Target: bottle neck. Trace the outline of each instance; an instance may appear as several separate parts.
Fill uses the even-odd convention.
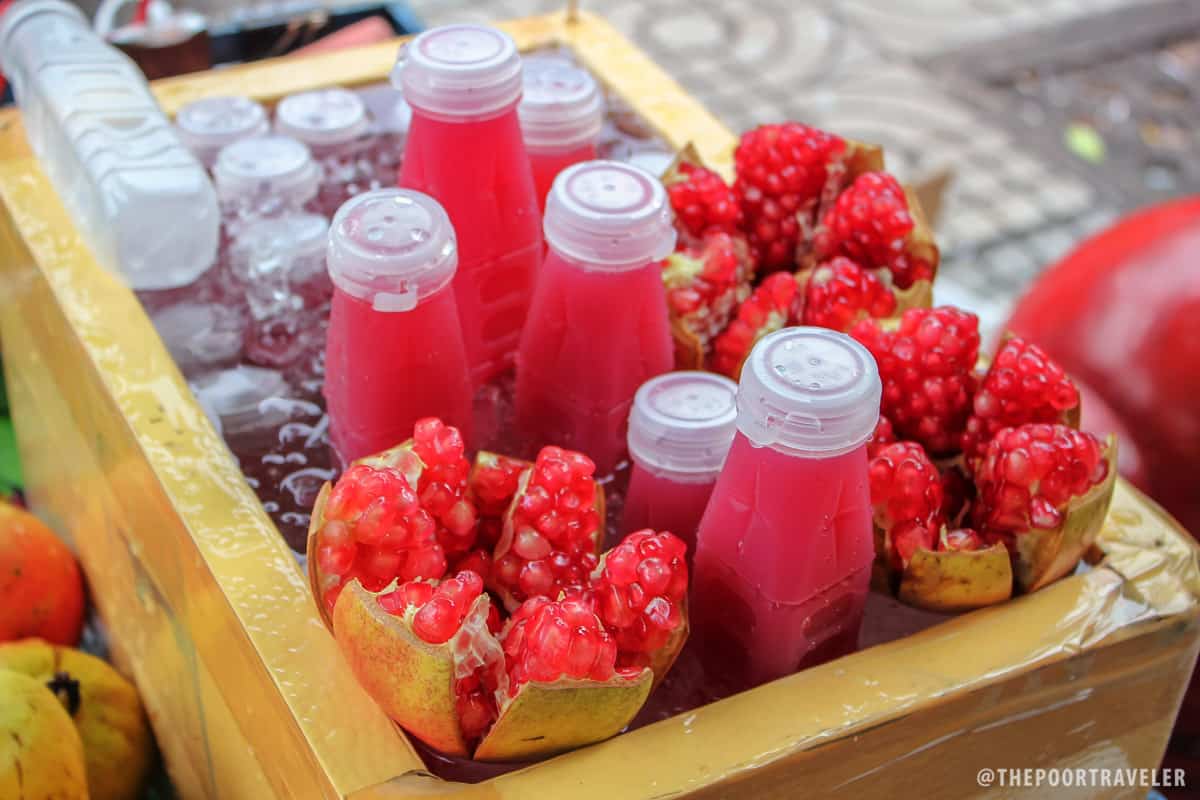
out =
[[[511,115],[515,120],[518,100],[510,104],[499,108],[493,111],[481,114],[452,114],[430,110],[411,103],[413,115],[413,126],[421,120],[430,120],[445,124],[460,124],[464,125],[492,121]]]

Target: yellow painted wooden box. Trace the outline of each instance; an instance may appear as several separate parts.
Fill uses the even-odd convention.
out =
[[[301,571],[186,386],[133,294],[97,266],[27,147],[16,112],[0,112],[0,337],[32,503],[77,547],[119,661],[142,690],[171,775],[184,798],[468,798],[864,797],[956,798],[1004,795],[977,785],[978,770],[1017,767],[1154,767],[1158,763],[1200,644],[1197,620],[1200,575],[1195,545],[1159,508],[1121,481],[1102,538],[1104,565],[1001,607],[970,614],[693,712],[474,786],[445,783],[427,774],[407,740],[358,688],[317,615]],[[606,23],[586,14],[572,20],[560,14],[506,24],[522,49],[564,44],[675,146],[694,141],[705,160],[728,172],[733,136]],[[396,42],[336,54],[287,59],[158,82],[153,88],[168,112],[203,95],[239,93],[268,101],[300,89],[381,81],[394,63]],[[1145,797],[1142,788],[1060,789],[1056,797]]]

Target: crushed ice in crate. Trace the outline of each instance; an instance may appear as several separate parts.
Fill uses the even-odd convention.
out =
[[[209,302],[195,302],[184,300],[164,308],[152,314],[152,321],[180,370],[187,376],[201,371],[236,364],[242,355],[245,317],[240,308]]]

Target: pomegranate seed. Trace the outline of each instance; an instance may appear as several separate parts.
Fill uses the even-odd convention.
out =
[[[768,276],[738,308],[736,318],[714,341],[710,366],[713,370],[737,379],[740,374],[741,367],[756,342],[763,337],[784,327],[794,317],[798,292],[795,277],[788,272]]]
[[[895,569],[903,569],[918,547],[933,549],[934,539],[942,524],[943,489],[941,476],[921,446],[914,442],[897,442],[880,447],[870,461],[868,472],[875,524],[886,531],[890,548],[889,555]]]

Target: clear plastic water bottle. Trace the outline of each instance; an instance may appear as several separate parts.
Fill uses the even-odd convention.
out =
[[[241,96],[220,96],[198,100],[184,106],[176,116],[176,126],[179,137],[206,167],[212,168],[220,149],[238,140],[268,133],[270,127],[266,112],[260,104]]]
[[[308,147],[323,170],[323,178],[319,193],[318,206],[323,214],[331,217],[346,199],[369,188],[374,172],[368,156],[370,123],[365,102],[356,94],[340,87],[303,92],[285,97],[276,108],[275,132],[297,139]]]
[[[218,155],[213,171],[222,212],[229,235],[236,238],[246,226],[260,219],[280,217],[299,212],[316,196],[321,178],[321,170],[305,145],[290,136],[267,135],[239,140],[223,148]]]
[[[263,219],[245,227],[231,247],[230,264],[234,278],[242,288],[248,305],[249,323],[246,333],[245,349],[247,357],[255,363],[278,367],[288,366],[309,349],[317,347],[323,316],[321,309],[328,304],[329,286],[324,260],[328,236],[328,221],[319,214],[301,213],[275,218]]]
[[[31,146],[100,263],[138,289],[162,289],[190,284],[215,262],[220,219],[214,188],[203,166],[182,142],[150,93],[145,78],[129,58],[97,37],[78,8],[60,0],[27,0],[12,6],[0,21],[0,68],[11,79]]]

